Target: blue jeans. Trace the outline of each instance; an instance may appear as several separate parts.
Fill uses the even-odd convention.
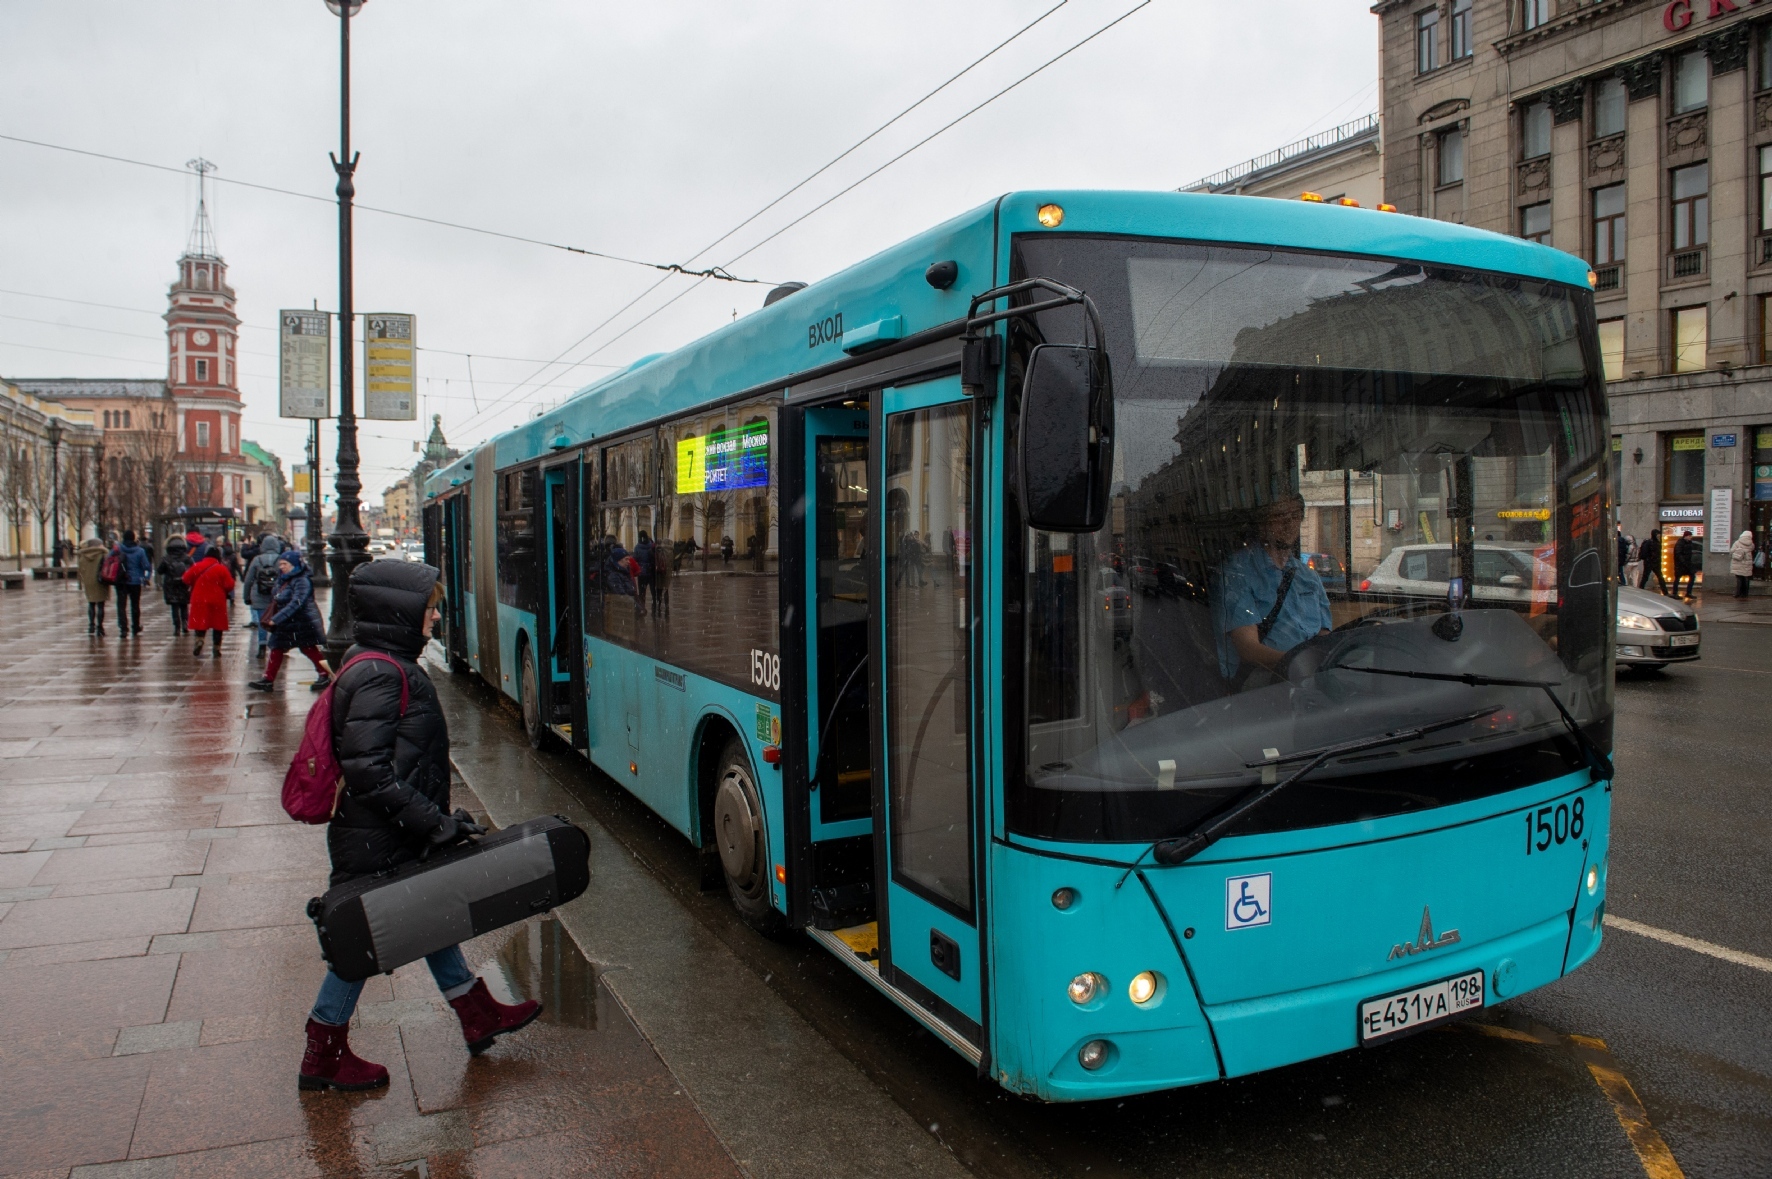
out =
[[[251,624],[256,631],[256,649],[262,649],[269,645],[269,632],[260,625],[263,609],[256,606],[249,607]]]
[[[317,1022],[338,1026],[348,1025],[366,980],[349,983],[343,981],[329,970],[322,982],[316,1002],[309,1017]],[[446,999],[453,999],[470,990],[477,977],[469,968],[458,946],[452,946],[427,956],[425,960],[439,989]]]

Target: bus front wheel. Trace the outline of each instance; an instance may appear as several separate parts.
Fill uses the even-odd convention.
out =
[[[775,937],[785,931],[785,921],[770,901],[769,870],[760,799],[747,755],[740,740],[728,740],[720,759],[713,803],[713,826],[714,840],[730,896],[742,919],[756,931]]]

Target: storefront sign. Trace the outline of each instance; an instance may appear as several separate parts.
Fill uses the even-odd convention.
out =
[[[1737,444],[1737,435],[1733,433],[1721,433],[1711,435],[1711,448],[1734,448]]]
[[[1671,0],[1663,10],[1663,26],[1670,32],[1680,32],[1692,24],[1695,17],[1695,8],[1706,13],[1706,20],[1713,20],[1733,14],[1744,8],[1760,4],[1763,0]]]
[[[1671,449],[1675,452],[1692,451],[1701,451],[1705,449],[1704,439],[1702,435],[1688,435],[1673,437]]]
[[[1664,522],[1701,521],[1705,518],[1705,509],[1701,506],[1684,506],[1674,507],[1664,506],[1659,509],[1658,518]]]
[[[1708,528],[1711,553],[1729,552],[1733,535],[1732,528],[1732,510],[1733,488],[1719,487],[1712,490]]]

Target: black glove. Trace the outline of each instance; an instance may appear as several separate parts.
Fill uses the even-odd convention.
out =
[[[467,840],[476,840],[486,834],[486,828],[476,822],[468,811],[463,808],[457,807],[450,817],[457,826],[458,837]]]

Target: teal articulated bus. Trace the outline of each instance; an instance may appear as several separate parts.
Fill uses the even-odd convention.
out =
[[[1081,191],[1007,195],[810,287],[776,290],[762,309],[676,352],[644,359],[434,474],[424,491],[427,550],[450,590],[443,643],[450,663],[516,700],[532,739],[566,741],[694,842],[747,921],[764,932],[804,931],[1005,1088],[1051,1100],[1097,1099],[1234,1076],[1387,1041],[1546,985],[1589,959],[1600,944],[1610,816],[1613,592],[1609,437],[1588,269],[1576,258],[1521,240],[1381,211],[1243,197]]]

